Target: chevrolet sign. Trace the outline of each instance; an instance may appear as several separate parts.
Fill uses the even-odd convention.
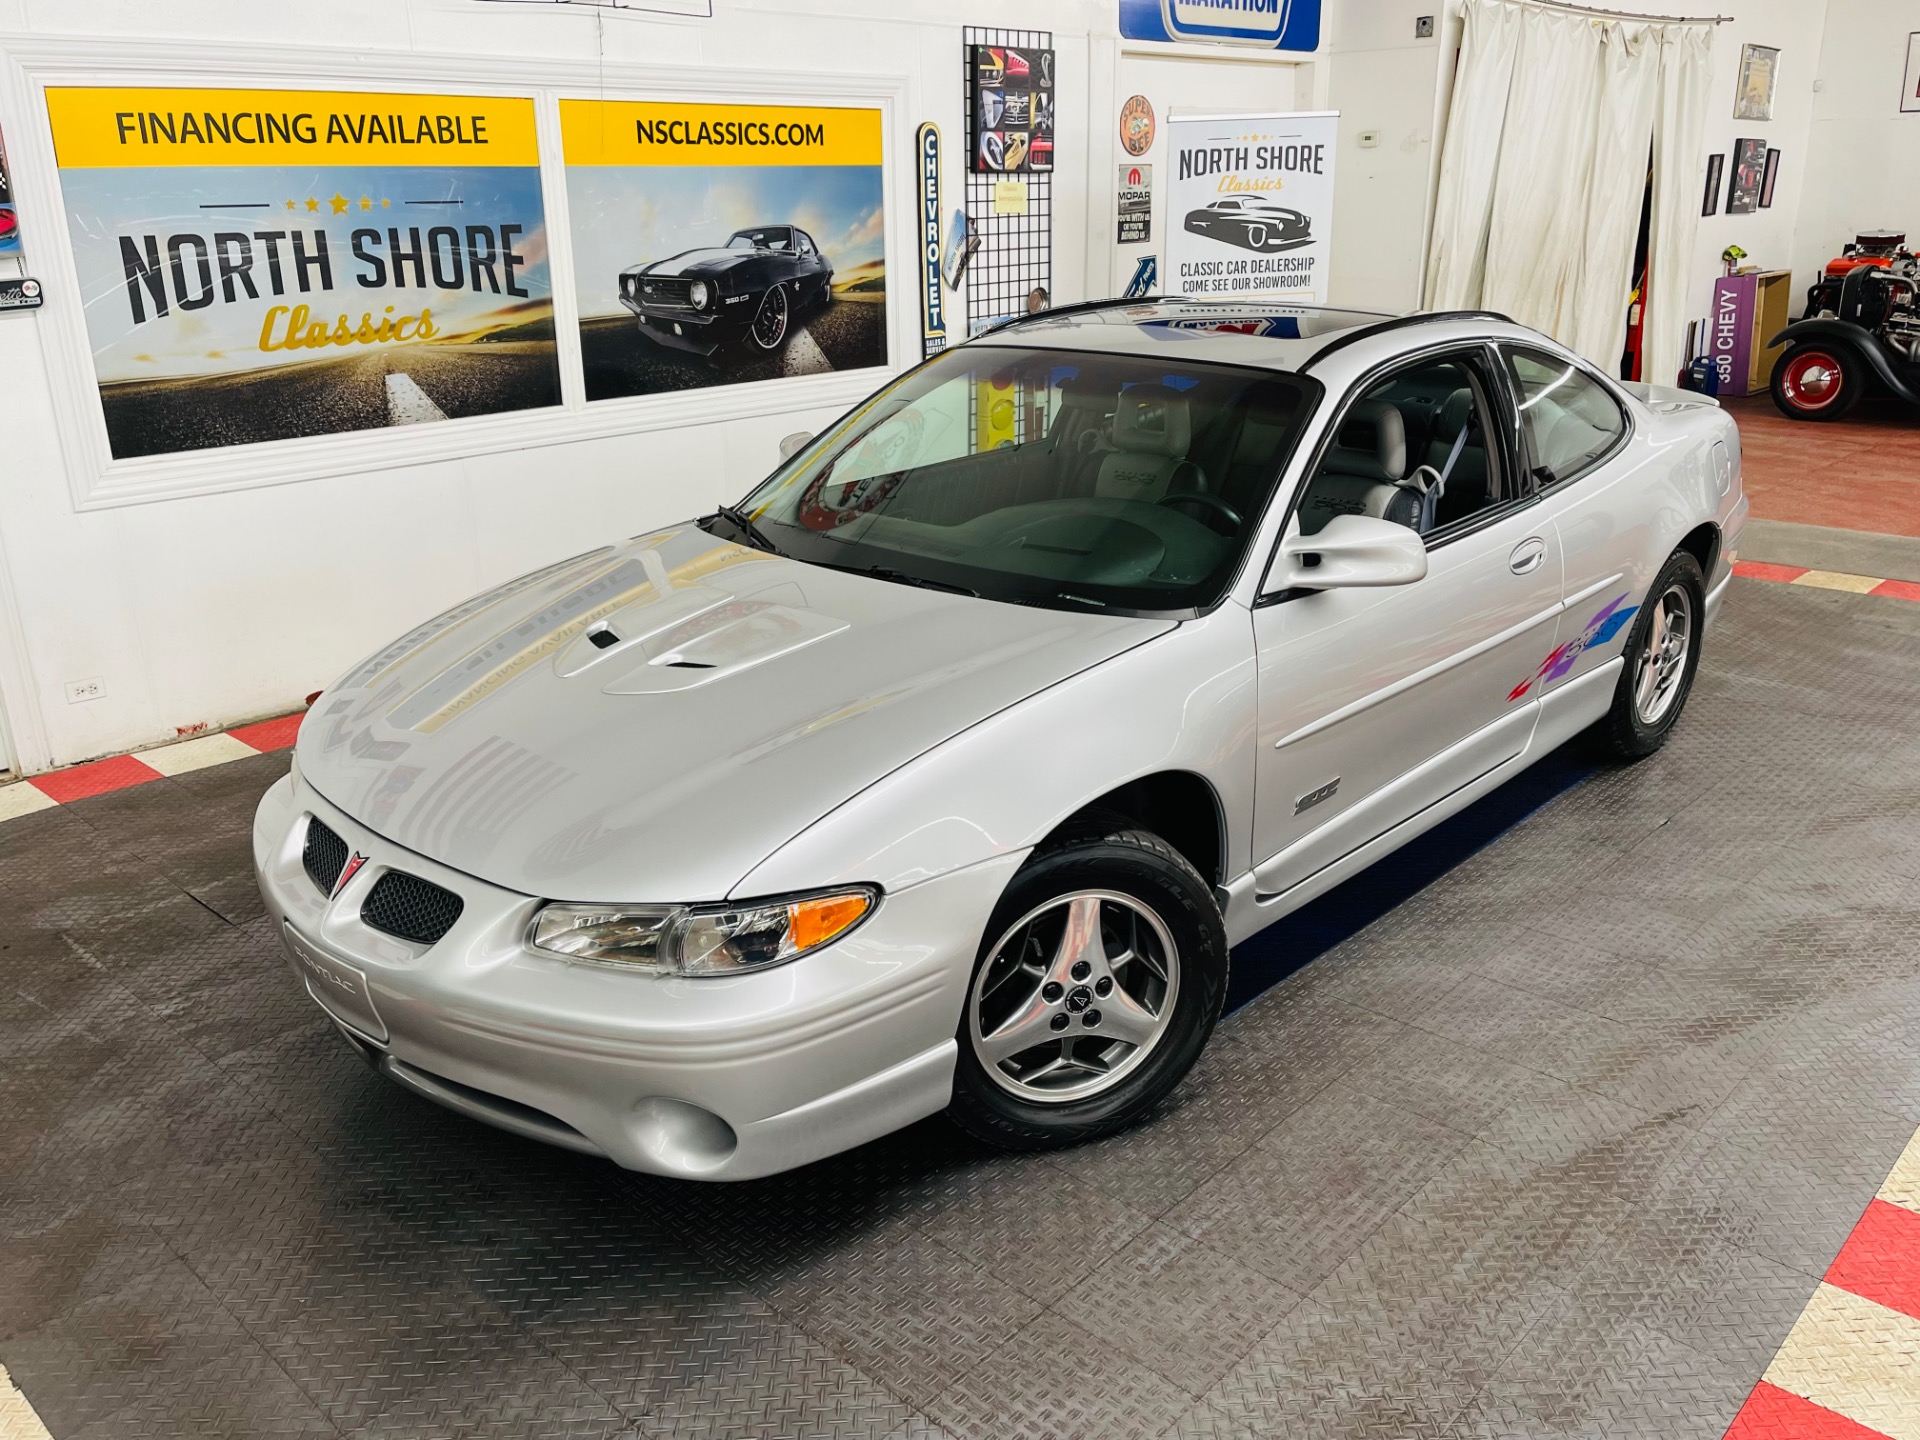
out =
[[[1319,43],[1322,0],[1119,0],[1121,33],[1124,38],[1150,41],[1228,44],[1297,51],[1315,51]]]

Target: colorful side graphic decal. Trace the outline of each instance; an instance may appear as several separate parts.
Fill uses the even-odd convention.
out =
[[[1582,654],[1614,639],[1638,611],[1638,605],[1627,605],[1628,594],[1623,592],[1592,618],[1581,635],[1554,650],[1533,675],[1513,689],[1508,696],[1509,702],[1525,697],[1535,685],[1550,683],[1568,674]]]

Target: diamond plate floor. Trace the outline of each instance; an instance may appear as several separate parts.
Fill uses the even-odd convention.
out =
[[[989,1155],[935,1121],[803,1172],[731,1188],[665,1183],[495,1133],[418,1101],[365,1071],[291,983],[253,896],[247,858],[251,804],[287,762],[272,754],[29,815],[0,831],[0,1360],[55,1436],[1106,1437],[1720,1437],[1920,1119],[1920,606],[1739,581],[1683,726],[1666,752],[1631,770],[1597,770],[1567,753],[1239,952],[1235,1012],[1192,1078],[1150,1125],[1095,1147],[1042,1158]]]

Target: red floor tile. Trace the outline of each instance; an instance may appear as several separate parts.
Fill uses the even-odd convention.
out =
[[[263,752],[289,748],[295,743],[303,714],[296,714],[237,728],[227,732],[243,743]]]
[[[1920,1214],[1875,1198],[1854,1229],[1825,1277],[1828,1284],[1920,1320]]]
[[[1843,422],[1816,423],[1789,421],[1763,396],[1729,398],[1723,402],[1741,429],[1744,482],[1755,517],[1870,532],[1920,536],[1920,408],[1889,400],[1867,400]]]
[[[1725,1440],[1885,1440],[1881,1433],[1763,1381],[1758,1384],[1726,1433]]]
[[[133,756],[123,755],[34,777],[28,782],[50,798],[62,804],[161,779],[159,773]]]
[[[1804,567],[1785,566],[1767,562],[1739,561],[1734,566],[1734,574],[1741,577],[1789,583],[1808,572]]]
[[[1910,581],[1889,579],[1884,581],[1869,593],[1875,595],[1891,597],[1911,601],[1920,601],[1920,585]]]

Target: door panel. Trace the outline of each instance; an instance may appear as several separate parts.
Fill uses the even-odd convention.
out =
[[[1558,534],[1537,508],[1528,505],[1433,551],[1427,578],[1402,587],[1322,591],[1256,610],[1260,695],[1255,834],[1257,888],[1262,895],[1278,894],[1360,844],[1526,749],[1536,698],[1513,691],[1553,648],[1563,590]],[[1444,763],[1419,769],[1447,751]]]

